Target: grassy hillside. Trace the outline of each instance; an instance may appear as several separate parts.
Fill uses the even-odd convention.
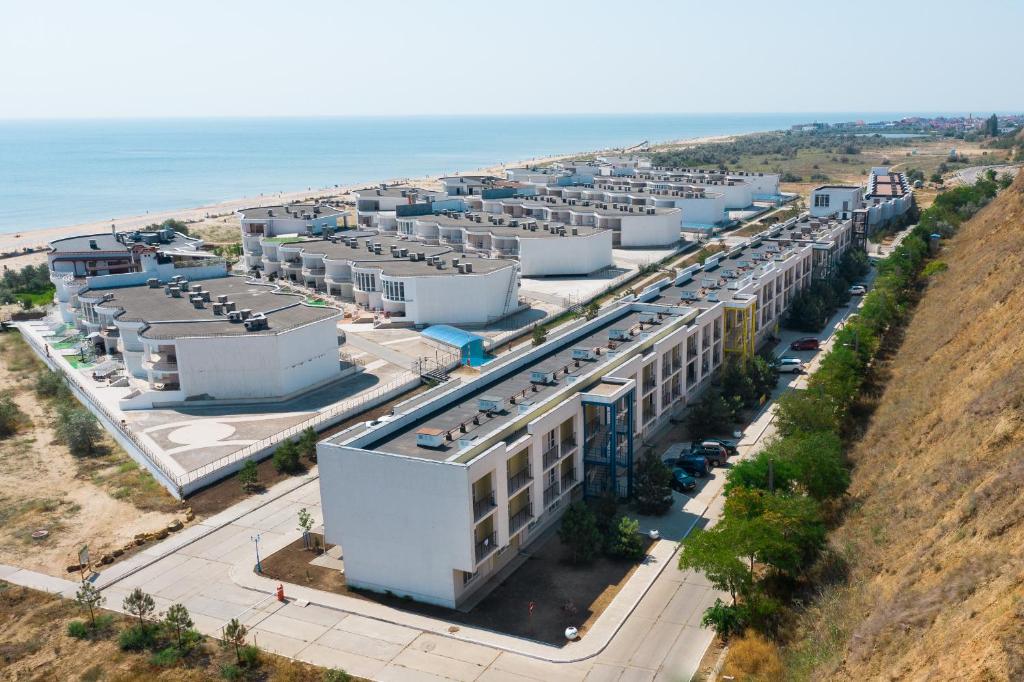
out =
[[[853,500],[845,520],[831,535],[832,544],[849,562],[849,576],[839,587],[827,588],[801,621],[798,638],[785,651],[792,679],[1024,679],[1024,363],[1024,248],[1024,176],[1015,184],[959,229],[943,250],[940,265],[930,264],[928,283],[899,348],[882,369],[885,385],[863,435],[849,454],[855,466],[850,491]]]

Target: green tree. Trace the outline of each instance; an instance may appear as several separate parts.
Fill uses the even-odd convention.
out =
[[[276,470],[281,473],[293,473],[299,470],[300,466],[300,453],[299,448],[296,443],[290,440],[285,440],[276,449],[272,457],[273,464]]]
[[[251,460],[246,460],[238,474],[238,479],[244,492],[252,492],[258,489],[259,484],[258,477],[258,468],[255,462]]]
[[[144,592],[140,587],[137,587],[125,597],[122,604],[125,612],[138,618],[140,630],[145,630],[147,618],[151,617],[155,610],[155,602],[152,596]]]
[[[776,404],[776,427],[784,437],[799,432],[838,431],[839,424],[835,413],[821,388],[812,386],[805,390],[788,391],[779,397]]]
[[[537,346],[542,345],[547,339],[547,332],[545,328],[539,324],[533,327],[532,338],[532,345]]]
[[[572,564],[587,563],[593,560],[601,548],[602,538],[597,526],[595,514],[585,503],[577,502],[569,506],[563,516],[558,533],[560,540],[570,549]]]
[[[318,436],[315,430],[311,427],[307,427],[302,433],[298,442],[298,447],[302,456],[314,463],[317,461],[317,446]]]
[[[788,460],[779,458],[775,453],[769,452],[770,448],[762,451],[752,458],[740,461],[732,465],[727,474],[727,479],[724,489],[727,496],[737,487],[752,488],[767,490],[771,487],[777,491],[791,491],[795,483],[795,475]]]
[[[102,437],[102,432],[99,427],[94,416],[87,409],[80,407],[66,407],[58,412],[56,427],[56,434],[59,440],[67,445],[72,454],[79,457],[90,456],[96,453]]]
[[[737,488],[727,497],[722,519],[716,527],[723,525],[733,532],[733,540],[740,555],[747,558],[752,578],[755,560],[772,567],[784,574],[794,576],[815,559],[824,545],[825,529],[818,503],[809,497],[797,495],[773,494],[762,490]]]
[[[53,399],[58,398],[62,398],[68,394],[68,390],[65,378],[61,372],[53,371],[47,368],[44,368],[37,373],[35,384],[35,392],[41,397]]]
[[[245,643],[245,639],[248,632],[247,628],[239,622],[237,618],[233,618],[223,627],[223,645],[233,647],[236,655],[236,661],[241,664],[241,648]]]
[[[183,645],[183,636],[195,626],[186,607],[178,602],[170,606],[162,618],[165,626],[168,631],[174,634],[178,649],[181,650]]]
[[[780,460],[785,461],[792,472],[793,478],[806,494],[818,501],[839,497],[846,493],[850,482],[850,475],[843,458],[841,440],[835,433],[819,431],[811,433],[798,433],[777,443],[772,447],[779,451]]]
[[[695,570],[703,574],[716,589],[730,593],[732,604],[736,605],[740,596],[746,594],[752,586],[752,574],[738,552],[734,540],[734,531],[720,522],[711,528],[694,530],[684,541],[680,551],[678,566],[680,570]]]
[[[636,466],[634,485],[634,495],[638,510],[642,514],[648,515],[652,514],[661,515],[667,512],[671,508],[673,500],[671,485],[672,473],[669,469],[651,449],[646,449]]]
[[[999,133],[999,126],[997,114],[993,114],[986,120],[985,127],[985,133],[992,137],[998,137]]]
[[[590,302],[584,310],[585,319],[590,320],[595,319],[598,315],[600,311],[599,304],[595,301]]]
[[[691,437],[698,439],[726,430],[735,420],[735,414],[734,407],[727,402],[720,392],[709,390],[690,409],[687,415],[687,424]]]
[[[299,530],[301,530],[303,534],[304,549],[310,549],[310,532],[314,524],[314,520],[312,516],[305,507],[298,511],[298,518]]]
[[[105,598],[97,588],[91,583],[84,580],[75,595],[75,600],[78,605],[89,612],[90,624],[92,628],[96,628],[96,616],[95,611],[105,603]]]
[[[623,516],[619,521],[608,552],[613,556],[635,561],[640,560],[644,555],[643,542],[639,534],[639,521]]]

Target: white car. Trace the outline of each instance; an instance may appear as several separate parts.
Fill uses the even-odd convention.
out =
[[[802,373],[804,370],[804,363],[798,358],[780,357],[775,364],[780,373]]]
[[[848,292],[850,295],[857,296],[864,295],[866,292],[866,288],[862,285],[854,285],[849,288]]]

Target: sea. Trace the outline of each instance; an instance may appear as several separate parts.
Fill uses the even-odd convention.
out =
[[[889,119],[908,114],[813,113],[743,114],[457,116],[273,118],[227,118],[0,121],[0,232],[10,233],[196,207],[244,197],[450,173],[538,157],[690,138],[789,128],[798,123]]]

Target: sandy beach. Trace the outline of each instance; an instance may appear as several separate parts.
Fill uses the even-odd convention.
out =
[[[23,231],[16,233],[0,233],[0,254],[18,254],[0,257],[2,268],[20,268],[26,265],[45,262],[45,251],[21,253],[24,249],[44,249],[50,241],[63,237],[108,232],[114,227],[119,230],[136,229],[171,218],[182,220],[189,223],[199,223],[213,219],[226,218],[229,225],[235,213],[242,208],[314,199],[343,199],[354,190],[385,182],[389,184],[406,183],[434,188],[439,187],[439,176],[428,176],[417,178],[393,178],[342,186],[334,186],[287,192],[249,196],[204,206],[115,218],[111,221],[97,221],[66,226]],[[525,159],[472,170],[458,171],[462,175],[503,175],[506,168],[532,164],[547,163],[596,154],[622,152],[620,148],[601,149]],[[654,143],[651,149],[659,149],[727,140],[737,136],[707,136],[705,137]]]

